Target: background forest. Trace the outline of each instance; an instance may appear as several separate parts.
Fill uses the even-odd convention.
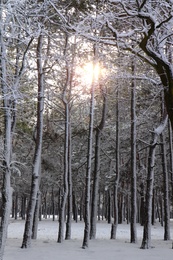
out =
[[[26,220],[22,249],[30,246],[32,238],[36,238],[38,221],[51,215],[59,220],[58,243],[71,238],[71,221],[85,221],[83,248],[88,247],[88,241],[96,237],[96,220],[105,220],[112,224],[111,238],[115,240],[117,225],[124,222],[131,223],[131,243],[137,243],[136,222],[145,226],[141,248],[151,248],[151,225],[158,219],[164,227],[164,240],[170,240],[170,218],[172,218],[173,188],[173,157],[172,137],[173,113],[172,28],[172,1],[120,1],[116,0],[104,1],[57,1],[53,0],[37,1],[0,0],[0,78],[1,82],[0,131],[0,153],[1,213],[0,240],[0,260],[3,257],[9,218],[21,218]]]

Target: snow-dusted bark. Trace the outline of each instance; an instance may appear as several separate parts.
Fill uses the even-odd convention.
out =
[[[167,115],[164,120],[161,123],[152,133],[152,139],[149,148],[148,164],[147,183],[146,193],[145,212],[144,227],[143,234],[143,238],[141,246],[142,249],[147,249],[151,248],[151,233],[152,205],[153,190],[154,178],[155,155],[158,138],[165,128],[167,123]]]
[[[91,205],[91,218],[90,235],[90,239],[95,239],[96,237],[96,227],[98,207],[98,197],[99,187],[100,169],[100,141],[102,132],[104,128],[106,117],[106,106],[107,100],[106,93],[103,93],[103,100],[102,117],[99,125],[97,126],[96,131],[95,151],[95,160],[93,184],[92,198]]]
[[[12,158],[12,144],[13,134],[15,130],[16,114],[16,101],[17,97],[16,93],[18,92],[19,84],[22,75],[25,67],[25,63],[26,55],[32,40],[30,40],[25,50],[23,50],[22,56],[19,49],[20,35],[20,28],[17,24],[17,22],[12,15],[16,16],[20,14],[16,12],[18,6],[20,10],[20,5],[9,3],[5,1],[0,1],[0,82],[1,88],[3,109],[4,121],[4,130],[3,134],[4,142],[2,149],[3,149],[3,158],[1,168],[3,178],[2,187],[1,194],[2,192],[2,214],[0,228],[0,259],[2,259],[4,251],[7,235],[8,224],[11,210],[12,198],[11,178]],[[9,37],[11,43],[14,39],[13,51],[15,50],[14,58],[15,62],[14,69],[9,70],[9,65],[12,59],[10,55],[11,47],[7,39]],[[13,20],[13,29],[11,32],[10,30],[12,23]],[[10,81],[9,79],[9,75],[11,75]],[[19,57],[21,58],[19,63]],[[12,74],[14,71],[14,75]]]
[[[84,221],[85,225],[84,230],[84,234],[82,248],[84,249],[89,246],[89,242],[90,224],[90,187],[91,175],[91,171],[92,151],[93,133],[94,114],[94,97],[95,89],[94,74],[93,77],[91,89],[90,107],[90,111],[89,130],[88,143],[87,160],[87,164],[85,182],[85,204]]]
[[[38,191],[37,196],[35,209],[33,222],[32,231],[32,239],[37,239],[38,224],[39,220],[40,207],[41,201],[41,196],[40,191]]]
[[[32,176],[31,189],[30,198],[28,206],[28,210],[25,225],[24,236],[23,234],[22,248],[26,248],[30,246],[31,244],[32,228],[35,209],[38,191],[39,189],[39,172],[41,161],[42,142],[43,130],[43,122],[44,100],[44,76],[42,62],[42,53],[43,37],[42,33],[38,38],[37,49],[37,60],[38,82],[38,87],[37,108],[37,126],[36,131],[35,150],[33,162]]]
[[[3,36],[3,29],[1,24],[0,31],[0,72],[1,88],[3,100],[4,120],[4,139],[3,156],[3,160],[2,164],[1,169],[3,175],[2,194],[2,214],[0,226],[0,259],[2,260],[3,258],[4,250],[6,241],[8,225],[10,215],[12,195],[11,193],[11,189],[10,180],[11,176],[10,163],[11,162],[12,136],[11,130],[12,124],[12,112],[11,103],[8,97],[7,77],[6,68],[6,50],[4,41]],[[0,21],[2,21],[2,17],[3,9],[2,1],[0,1]]]

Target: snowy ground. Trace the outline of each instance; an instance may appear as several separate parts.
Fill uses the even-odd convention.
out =
[[[90,241],[88,249],[81,249],[84,229],[84,224],[80,222],[72,224],[72,240],[61,243],[62,244],[57,243],[58,223],[57,221],[54,222],[50,219],[39,222],[38,235],[38,239],[33,241],[32,242],[32,247],[27,249],[21,249],[24,226],[24,221],[20,220],[15,221],[11,220],[8,231],[8,235],[7,244],[5,250],[4,260],[56,260],[54,259],[63,260],[111,260],[163,260],[171,260],[173,255],[172,241],[163,241],[163,226],[162,228],[158,222],[152,229],[152,241],[153,249],[145,250],[140,249],[143,228],[138,225],[138,244],[130,244],[130,225],[124,224],[119,225],[118,227],[116,240],[110,240],[110,232],[111,226],[105,222],[99,222],[97,225],[97,239]],[[173,232],[172,223],[171,224],[171,234],[173,238]]]

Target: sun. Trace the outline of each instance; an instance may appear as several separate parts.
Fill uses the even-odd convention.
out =
[[[85,87],[92,87],[90,86],[94,83],[97,83],[99,79],[100,73],[100,67],[98,63],[88,62],[81,66],[76,68],[76,73],[79,79],[79,81],[83,84],[81,85],[85,85]]]

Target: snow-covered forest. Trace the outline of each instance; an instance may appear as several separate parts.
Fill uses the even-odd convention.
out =
[[[61,0],[0,0],[0,83],[1,87],[0,126],[0,183],[1,187],[0,206],[0,260],[6,255],[9,239],[9,226],[23,222],[21,242],[22,258],[34,245],[39,247],[39,228],[42,221],[50,227],[50,222],[46,221],[51,215],[52,223],[58,222],[56,242],[60,244],[65,240],[73,240],[73,226],[79,225],[81,232],[78,238],[82,236],[81,245],[83,249],[89,248],[96,241],[100,224],[109,223],[109,243],[118,239],[119,226],[128,228],[131,246],[147,249],[152,248],[152,230],[156,227],[162,228],[163,240],[167,241],[168,251],[171,247],[171,220],[173,216],[173,139],[172,135],[173,123],[173,57],[172,53],[173,43],[173,1],[133,0]],[[139,238],[139,227],[142,232]]]

